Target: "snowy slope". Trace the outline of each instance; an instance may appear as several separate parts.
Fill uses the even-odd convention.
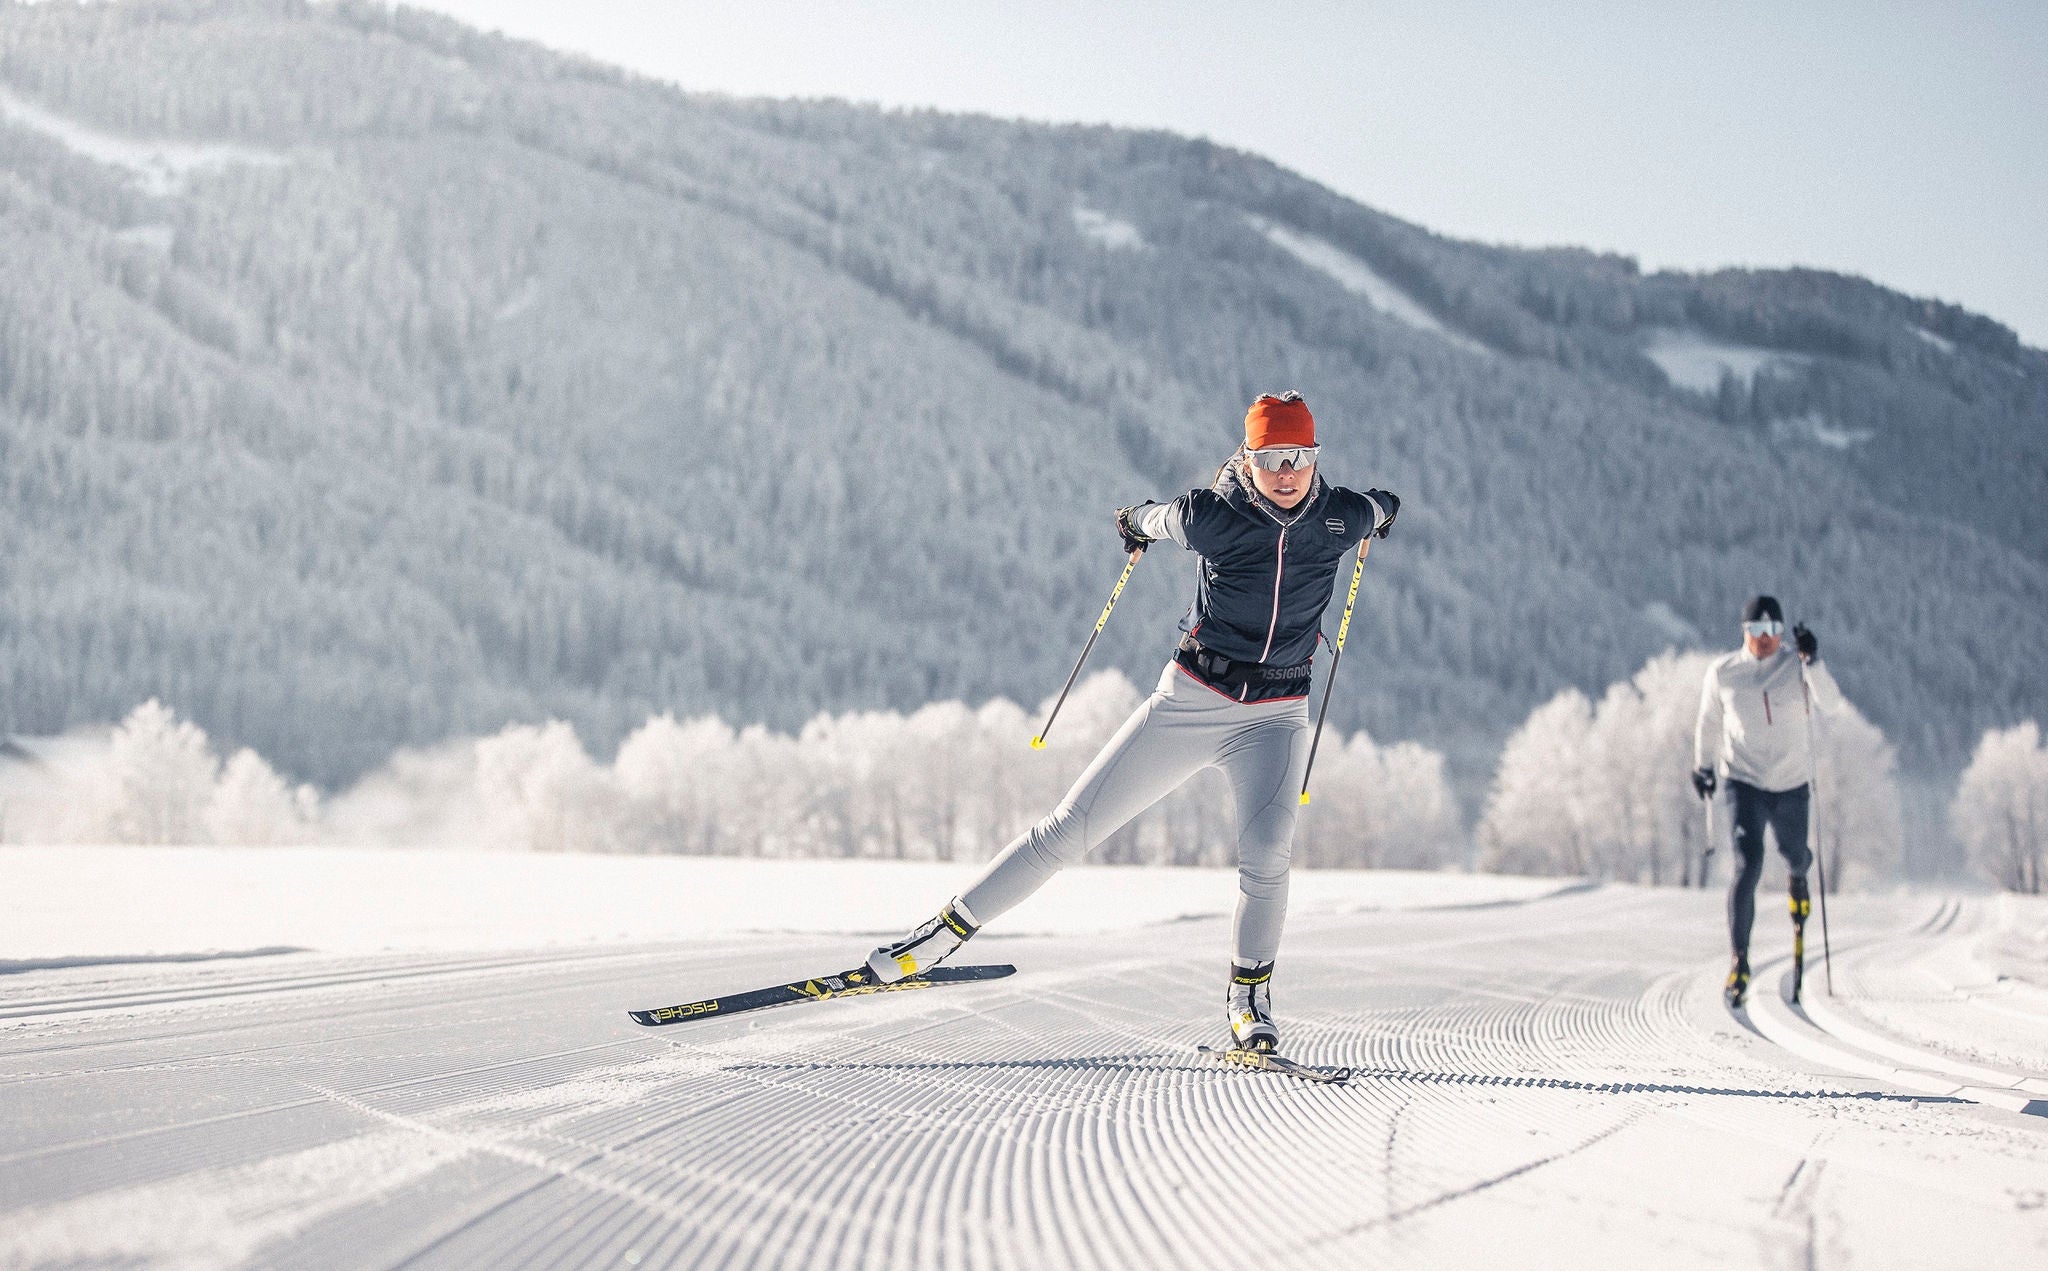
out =
[[[1144,871],[1090,871],[969,948],[1021,968],[1001,983],[802,1007],[658,1031],[635,1030],[621,1011],[848,963],[864,945],[852,936],[739,936],[457,956],[445,951],[14,969],[0,978],[0,1265],[1182,1267],[1259,1256],[1269,1266],[2026,1266],[2048,1255],[2048,1119],[1842,1074],[1764,1039],[1716,1001],[1718,896],[1609,887],[1476,904],[1465,880],[1445,879],[1436,909],[1415,877],[1397,879],[1380,909],[1365,877],[1343,903],[1303,906],[1293,921],[1277,1000],[1300,1058],[1362,1069],[1344,1089],[1202,1066],[1192,1047],[1215,1036],[1226,922],[1212,902],[1187,919],[1114,926],[1072,912],[1088,897],[1228,886],[1214,874],[1160,884]],[[2042,984],[2048,908],[1964,896],[1841,901],[1833,915],[1841,1006],[1901,1044],[1963,1046],[1980,1031],[2000,1060],[2048,1073],[2048,1011],[2018,986]],[[793,866],[782,893],[892,891],[905,906],[938,875]],[[557,889],[609,891],[616,861],[563,860]],[[393,895],[421,885],[433,863],[394,852],[385,881]],[[679,933],[705,909],[641,892],[620,902],[670,909]],[[73,912],[90,932],[92,895],[72,888]],[[1910,986],[1879,973],[1884,961],[1918,969]]]

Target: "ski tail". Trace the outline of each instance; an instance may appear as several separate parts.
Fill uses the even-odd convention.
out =
[[[665,1026],[696,1019],[735,1014],[769,1007],[885,992],[920,990],[947,984],[978,982],[1014,975],[1016,968],[1005,963],[955,966],[941,965],[923,973],[890,983],[879,982],[865,965],[834,974],[677,1005],[628,1011],[629,1017],[637,1024],[647,1027]]]

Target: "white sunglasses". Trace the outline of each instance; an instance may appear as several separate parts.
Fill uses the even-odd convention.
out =
[[[1278,472],[1288,465],[1298,472],[1315,463],[1320,449],[1319,445],[1302,447],[1275,447],[1246,451],[1246,457],[1253,466],[1267,471]]]

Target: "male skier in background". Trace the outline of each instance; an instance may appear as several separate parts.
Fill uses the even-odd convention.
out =
[[[1806,874],[1813,857],[1808,842],[1810,788],[1816,760],[1809,747],[1811,711],[1832,712],[1842,700],[1834,680],[1818,658],[1818,639],[1802,625],[1792,629],[1797,653],[1783,646],[1783,613],[1774,597],[1760,594],[1743,609],[1742,648],[1715,661],[1706,672],[1696,726],[1693,786],[1703,800],[1714,797],[1718,776],[1726,781],[1733,806],[1732,846],[1740,864],[1729,890],[1728,911],[1733,960],[1724,995],[1731,1008],[1743,1005],[1750,978],[1748,951],[1754,916],[1755,892],[1762,870],[1764,829],[1768,824],[1789,870],[1789,906],[1795,921],[1802,924],[1811,907]]]

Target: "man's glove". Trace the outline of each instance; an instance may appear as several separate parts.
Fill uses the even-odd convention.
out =
[[[1698,797],[1705,800],[1713,797],[1717,787],[1717,779],[1713,768],[1698,768],[1691,773],[1691,780]]]
[[[1156,540],[1139,533],[1132,524],[1130,515],[1151,504],[1142,504],[1119,509],[1116,514],[1116,524],[1123,541],[1126,552],[1142,552]]]
[[[1798,624],[1793,627],[1793,635],[1798,654],[1804,660],[1810,662],[1817,658],[1818,642],[1817,637],[1803,624]]]
[[[1371,536],[1384,539],[1390,530],[1399,509],[1400,501],[1398,497],[1384,490],[1368,490],[1365,494],[1385,511],[1385,520],[1373,531]]]

